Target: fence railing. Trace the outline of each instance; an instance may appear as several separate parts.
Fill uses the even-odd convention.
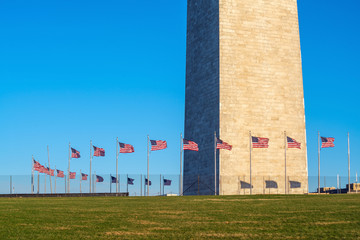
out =
[[[249,176],[221,176],[217,181],[217,185],[216,194],[233,195],[264,194],[298,194],[309,193],[318,191],[318,176],[303,177],[289,176],[285,179],[284,176],[253,176],[250,182]],[[51,176],[51,186],[50,183],[50,176],[43,174],[39,175],[35,174],[33,180],[33,185],[31,175],[0,175],[0,194],[59,193],[74,193],[90,193],[90,185],[89,180],[81,180],[79,176],[70,180],[70,189],[67,189],[67,175],[63,178]],[[215,195],[215,189],[214,176],[208,175],[188,175],[183,176],[183,186],[180,185],[180,176],[175,174],[158,174],[149,176],[151,184],[149,187],[149,196],[166,195]],[[119,192],[128,192],[130,196],[144,196],[148,195],[145,183],[146,174],[119,174],[118,182]],[[347,192],[348,176],[323,176],[320,180],[320,184],[321,192],[338,193]],[[115,177],[115,174],[96,174],[103,177],[103,182],[93,182],[91,188],[91,192],[96,193],[116,193],[116,183],[113,183],[111,176]],[[358,178],[353,175],[350,179],[350,183],[358,183]],[[360,190],[355,188],[356,184],[354,184],[354,191]],[[92,180],[96,179],[93,175]]]

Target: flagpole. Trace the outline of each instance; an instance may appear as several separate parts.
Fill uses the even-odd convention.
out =
[[[39,179],[40,181],[39,172],[38,170],[37,186],[37,194],[39,194],[40,190],[39,191],[40,186]]]
[[[46,172],[44,175],[44,192],[46,195]],[[45,166],[46,168],[46,163]]]
[[[67,182],[68,186],[67,192],[70,193],[70,177],[69,179],[70,175],[70,165],[71,153],[70,149],[71,151],[70,147],[71,149],[70,141],[69,144],[69,152],[68,167],[68,184]]]
[[[318,193],[320,193],[320,134],[318,130]]]
[[[31,181],[31,192],[33,195],[34,191],[34,159],[32,154],[32,166]]]
[[[119,178],[118,173],[118,158],[119,154],[118,147],[119,143],[118,145],[118,136],[116,139],[116,193],[120,192],[119,191],[118,184],[118,176]]]
[[[181,197],[182,193],[182,169],[183,149],[182,145],[183,143],[182,132],[180,135],[180,172],[179,187],[179,194]]]
[[[217,158],[216,149],[217,149],[216,147],[217,143],[216,145],[217,142],[216,139],[217,141],[216,137],[217,139],[216,135],[216,131],[214,131],[214,180],[215,188],[214,195],[217,195],[217,187],[216,174],[217,176],[216,172],[217,174],[216,167],[216,162]]]
[[[286,131],[284,131],[284,141],[285,157],[285,194],[287,194],[287,153],[286,155],[287,150],[286,141],[287,143],[287,138]]]
[[[150,180],[149,179],[149,135],[147,135],[147,181],[148,179],[147,186],[147,196],[149,196],[149,184]]]
[[[66,180],[67,176],[65,174],[64,176],[65,190],[64,192],[67,193],[67,181]]]
[[[89,193],[93,192],[92,191],[91,189],[92,187],[92,142],[90,139],[90,166],[89,181]]]
[[[48,160],[49,167],[50,175],[49,174],[50,183],[51,195],[53,193],[52,188],[51,173],[50,161],[49,152],[49,146],[47,145]]]
[[[251,131],[249,131],[249,135],[250,147],[250,195],[252,195],[252,140]]]
[[[96,193],[96,181],[97,183],[96,171],[94,171],[94,180],[93,178],[94,186],[94,193]]]
[[[112,178],[110,173],[110,192],[111,194],[111,189],[112,185],[111,187],[112,183]]]
[[[82,183],[82,173],[80,168],[80,193],[82,193],[81,187]]]
[[[126,190],[128,194],[128,173],[127,175],[127,190]]]
[[[54,192],[56,195],[56,185],[57,171],[56,166],[55,164],[54,173],[54,177],[55,181]]]
[[[348,191],[350,194],[350,144],[349,135],[349,131],[348,133]]]
[[[165,188],[164,189],[165,186],[164,181],[164,177],[163,175],[163,194],[165,197],[165,190],[164,192]]]

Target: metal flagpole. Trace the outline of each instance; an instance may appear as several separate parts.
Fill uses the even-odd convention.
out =
[[[64,176],[65,190],[64,192],[67,193],[67,181],[66,180],[67,176],[65,174]]]
[[[150,183],[149,176],[149,135],[147,135],[147,196],[149,196],[149,181]]]
[[[250,151],[250,195],[252,195],[252,138],[251,131],[249,131]]]
[[[348,192],[350,192],[350,144],[349,135],[349,131],[348,133]]]
[[[286,153],[287,149],[287,138],[286,131],[284,131],[284,141],[285,157],[285,194],[287,194],[287,157]]]
[[[217,195],[217,183],[216,178],[217,174],[215,173],[217,173],[216,164],[217,157],[215,156],[217,155],[216,152],[217,142],[216,131],[214,131],[214,182],[215,188],[214,195]]]
[[[48,160],[50,174],[49,177],[50,181],[50,185],[51,195],[53,193],[52,188],[51,173],[50,161],[49,152],[49,146],[47,145]]]
[[[40,192],[39,188],[40,190],[40,183],[39,179],[40,181],[39,173],[38,171],[37,187],[37,194],[39,194],[39,190]]]
[[[164,177],[163,175],[163,195],[165,196],[165,191],[164,190],[165,190]]]
[[[71,146],[69,141],[69,152],[68,167],[68,177],[67,175],[68,179],[68,183],[67,192],[70,193],[70,166],[71,152]]]
[[[89,180],[89,193],[93,192],[92,191],[91,189],[92,187],[92,142],[90,139],[90,165]]]
[[[46,172],[44,175],[44,193],[46,193]],[[46,163],[45,166],[46,168]]]
[[[54,175],[55,183],[54,190],[55,195],[56,193],[56,185],[57,171],[56,166],[55,164]]]
[[[182,132],[180,135],[180,170],[179,185],[179,193],[181,194],[179,194],[181,197],[182,193],[182,185],[183,187],[182,178],[182,166],[183,156],[182,158],[183,153],[183,149],[182,145],[183,143]]]
[[[12,176],[10,174],[10,194],[12,194],[13,193],[12,188]]]
[[[31,192],[33,195],[34,189],[34,159],[32,155],[32,167],[31,182]]]
[[[111,174],[110,175],[110,194],[112,192],[111,189],[112,185],[111,187],[112,184],[112,181]]]
[[[318,130],[318,193],[320,193],[320,134]]]
[[[118,173],[118,158],[119,154],[118,147],[119,146],[118,141],[118,136],[116,139],[116,193],[120,192],[119,191],[118,184],[118,176],[119,178]]]
[[[80,168],[80,193],[82,193],[81,184],[82,186],[82,173]]]

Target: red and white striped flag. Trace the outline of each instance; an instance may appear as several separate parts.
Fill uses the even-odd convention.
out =
[[[295,139],[288,137],[287,138],[288,148],[296,148],[301,149],[301,143],[298,143]]]
[[[57,177],[64,178],[64,171],[58,170],[57,171]]]
[[[40,171],[41,170],[42,166],[40,163],[35,160],[33,160],[33,169],[36,171]]]
[[[194,142],[189,140],[183,139],[183,150],[199,151],[198,144]]]
[[[158,140],[150,140],[151,144],[151,151],[162,150],[166,148],[167,148],[167,143],[166,141]]]
[[[70,179],[75,179],[76,177],[76,172],[70,172]]]
[[[134,152],[134,148],[133,146],[129,144],[121,143],[119,142],[120,149],[120,153],[132,153]]]
[[[252,147],[255,148],[268,148],[268,144],[269,140],[268,138],[254,137],[252,137]]]
[[[322,143],[321,148],[326,148],[333,147],[335,146],[334,144],[334,140],[336,140],[332,137],[321,137],[321,139]]]
[[[94,150],[94,156],[105,156],[105,150],[102,148],[98,148],[100,147],[93,146]]]
[[[80,152],[73,148],[71,148],[71,153],[72,151],[71,158],[80,158]]]
[[[229,143],[224,142],[220,139],[217,138],[217,142],[216,147],[218,149],[223,149],[230,150],[231,152],[232,148],[232,145],[227,144]]]
[[[81,173],[82,180],[87,180],[88,174]]]

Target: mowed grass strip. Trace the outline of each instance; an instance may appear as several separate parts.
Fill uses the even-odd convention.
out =
[[[218,238],[241,239],[360,239],[360,195],[287,195],[229,196],[199,196],[177,197],[111,197],[81,198],[30,198],[0,199],[0,239],[151,239],[214,239]]]

